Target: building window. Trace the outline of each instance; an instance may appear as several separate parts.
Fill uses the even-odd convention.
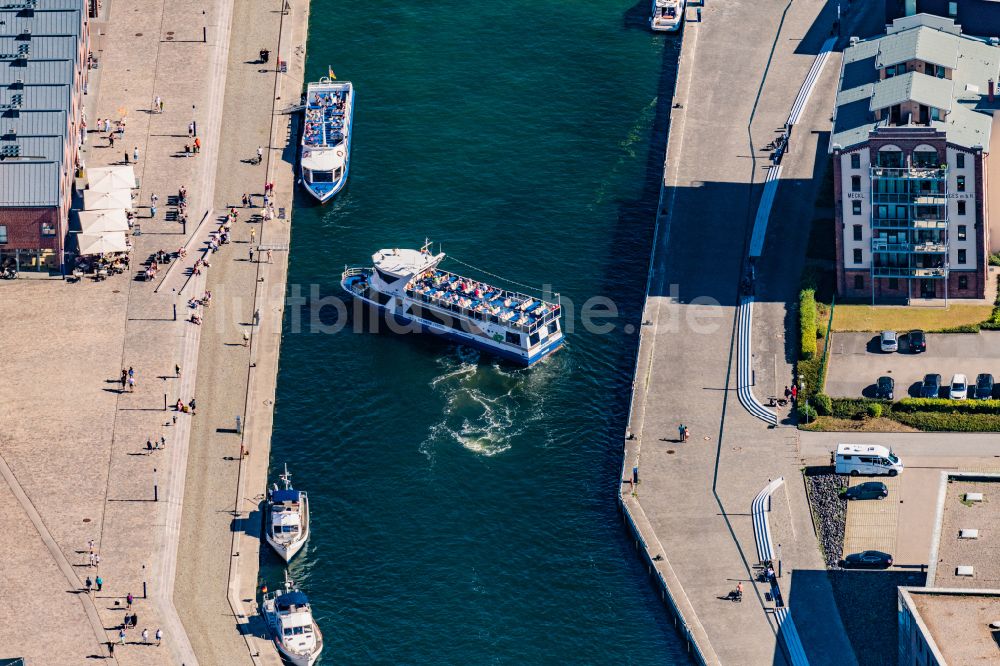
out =
[[[964,249],[959,249],[957,255],[957,263],[961,265],[966,264],[967,256],[967,251]]]
[[[963,200],[959,200],[957,203],[957,215],[966,215],[966,202]]]
[[[935,167],[939,165],[937,151],[932,150],[926,151],[914,151],[913,155],[913,159],[915,166],[922,167]]]
[[[958,192],[966,192],[966,181],[965,176],[959,175],[957,178],[956,188]]]
[[[853,227],[853,240],[858,241],[862,241],[862,225],[856,223]]]
[[[862,257],[862,249],[853,249],[853,264],[861,264],[863,260]]]
[[[957,230],[957,240],[961,241],[965,241],[967,238],[967,225],[958,225]]]
[[[41,235],[44,237],[51,237],[56,235],[56,231],[55,226],[51,223],[43,222],[41,225]]]
[[[850,165],[852,169],[860,169],[860,153],[852,153],[850,156]]]
[[[956,153],[956,168],[965,168],[965,153]]]
[[[953,1],[948,3],[948,16],[953,17],[957,16],[957,1]]]
[[[4,244],[8,243],[8,239],[7,226],[5,225],[0,225],[0,244]]]
[[[898,282],[898,278],[888,278],[888,288],[891,290],[898,290],[899,286]]]
[[[968,277],[964,275],[958,277],[958,288],[961,290],[968,290]]]
[[[851,192],[861,192],[861,176],[851,176]],[[958,191],[963,191],[962,189]]]
[[[864,280],[863,276],[859,275],[854,275],[854,289],[859,290],[864,289]]]
[[[860,200],[852,200],[852,213],[855,215],[861,215],[862,211],[862,206]]]

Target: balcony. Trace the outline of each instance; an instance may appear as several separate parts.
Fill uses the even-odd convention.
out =
[[[870,168],[872,178],[883,178],[917,180],[944,180],[947,176],[947,166],[941,166],[924,167],[916,166],[906,168],[884,167],[874,166]]]
[[[947,269],[942,267],[938,268],[906,267],[873,266],[873,275],[877,278],[921,278],[942,279],[946,277],[947,273]]]
[[[947,203],[947,197],[945,193],[941,192],[880,192],[872,190],[872,201],[874,205],[883,204],[928,205],[945,207]]]
[[[926,241],[915,243],[891,243],[887,241],[882,241],[875,239],[872,243],[872,251],[878,253],[903,253],[926,254],[945,254],[948,249],[947,244],[942,242],[926,242]]]
[[[948,219],[920,219],[898,218],[872,218],[872,229],[908,229],[931,230],[943,230],[948,228]]]

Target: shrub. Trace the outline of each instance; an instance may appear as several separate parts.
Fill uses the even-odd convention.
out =
[[[868,416],[872,418],[880,418],[883,413],[883,406],[878,403],[872,403],[867,406],[866,411]]]
[[[894,404],[893,411],[900,413],[939,413],[969,415],[974,414],[993,414],[1000,415],[1000,400],[965,400],[961,401],[937,398],[905,398]]]
[[[981,328],[990,328],[989,321],[983,323],[967,324],[928,331],[934,333],[947,333],[951,334],[970,333],[978,333]]]
[[[1000,432],[1000,414],[975,413],[969,414],[963,414],[928,412],[898,413],[894,412],[893,417],[896,421],[923,431],[992,432]]]
[[[806,360],[812,359],[816,353],[816,310],[815,291],[811,289],[803,289],[800,293],[799,305],[800,327],[800,358]]]
[[[891,410],[891,406],[888,401],[876,400],[864,398],[837,398],[831,400],[831,415],[837,418],[859,420],[868,415],[868,407],[872,404],[879,404],[884,413]]]
[[[819,390],[821,390],[821,376],[822,356],[818,356],[807,360],[800,360],[796,365],[796,376],[801,375],[806,386],[805,390],[802,390],[800,385],[799,397],[802,399],[809,399]]]
[[[994,253],[989,255],[989,265],[994,266],[1000,266],[1000,253]]]
[[[801,401],[797,408],[796,412],[800,423],[812,423],[818,418],[817,410],[810,404]]]
[[[832,400],[830,396],[821,393],[814,396],[812,402],[818,414],[821,415],[828,416],[832,414]]]

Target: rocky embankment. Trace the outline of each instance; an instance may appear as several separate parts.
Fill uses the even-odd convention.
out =
[[[827,567],[836,569],[842,556],[846,516],[847,501],[839,497],[843,487],[843,483],[839,476],[833,473],[831,468],[829,473],[807,474],[807,483],[812,510],[814,514],[820,542]]]

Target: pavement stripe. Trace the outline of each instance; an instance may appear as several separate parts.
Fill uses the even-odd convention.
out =
[[[777,620],[779,628],[779,635],[786,648],[786,653],[792,666],[806,666],[810,663],[807,657],[799,635],[792,619],[790,609],[786,608],[780,608],[775,610],[775,616]]]
[[[777,425],[777,414],[764,406],[754,395],[752,389],[753,382],[751,345],[753,306],[754,300],[752,296],[742,298],[738,312],[739,323],[738,332],[738,388],[737,392],[740,403],[752,415],[771,425]]]
[[[824,42],[811,67],[801,87],[794,103],[787,122],[788,127],[797,124],[806,106],[817,81],[835,43],[835,38],[831,37]]]

